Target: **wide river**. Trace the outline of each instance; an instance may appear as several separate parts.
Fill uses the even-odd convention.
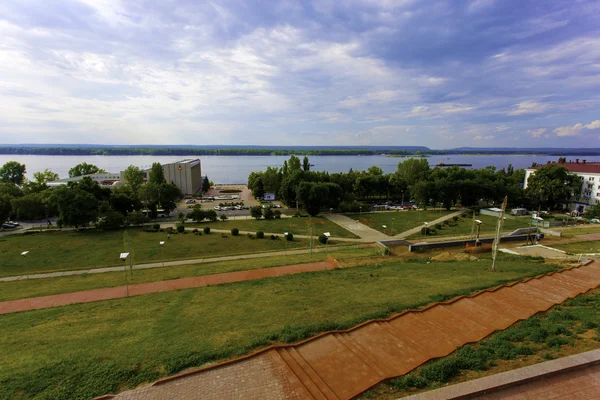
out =
[[[26,165],[28,179],[32,179],[35,172],[42,171],[47,168],[59,174],[61,178],[68,177],[68,169],[80,163],[85,162],[93,164],[109,172],[117,173],[130,165],[141,167],[148,167],[154,162],[166,163],[178,161],[184,158],[199,158],[195,156],[184,157],[180,156],[49,156],[27,155],[0,155],[0,166],[9,161],[17,161]],[[202,174],[208,176],[213,182],[226,184],[245,183],[250,172],[264,170],[267,166],[280,167],[290,156],[201,156],[202,166]],[[356,171],[365,170],[374,165],[382,168],[385,173],[390,173],[395,171],[399,162],[406,158],[380,156],[309,156],[310,163],[315,165],[310,169],[318,171],[339,172],[346,172],[352,169]],[[429,164],[433,166],[441,162],[448,163],[472,164],[472,168],[482,168],[488,166],[494,166],[498,169],[504,168],[511,164],[516,168],[529,168],[533,162],[540,163],[545,163],[550,160],[556,161],[558,157],[545,155],[491,155],[487,156],[469,155],[445,155],[427,157]],[[568,160],[583,159],[600,162],[600,156],[568,156]]]

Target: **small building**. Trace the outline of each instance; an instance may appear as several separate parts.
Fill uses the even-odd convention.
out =
[[[527,209],[523,208],[515,208],[511,210],[511,214],[516,216],[520,216],[527,215],[528,213]]]
[[[266,201],[272,201],[276,200],[275,195],[275,193],[265,193],[263,198],[265,202]]]
[[[68,184],[70,182],[77,182],[81,181],[84,177],[88,177],[102,186],[107,187],[112,187],[118,184],[121,179],[120,174],[110,173],[98,173],[94,174],[87,174],[87,175],[71,177],[47,182],[47,186],[54,187]]]

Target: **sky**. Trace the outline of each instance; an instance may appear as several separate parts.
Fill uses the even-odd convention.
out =
[[[426,146],[436,149],[459,147],[600,147],[600,2],[596,0],[468,0],[440,1],[418,0],[325,0],[296,2],[283,0],[208,1],[190,0],[7,0],[0,2],[0,144],[37,143],[244,145]]]

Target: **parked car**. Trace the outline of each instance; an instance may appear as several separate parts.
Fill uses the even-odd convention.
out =
[[[17,222],[11,221],[9,221],[7,222],[15,226],[16,227],[20,226],[21,225]]]
[[[2,224],[2,228],[15,228],[16,226],[8,222]]]
[[[191,199],[188,200],[184,203],[189,204],[195,204],[195,200]]]
[[[600,224],[600,219],[594,218],[595,219],[591,219],[592,224],[593,223]]]
[[[219,206],[218,206],[214,206],[214,209],[218,211],[219,211],[223,208]]]

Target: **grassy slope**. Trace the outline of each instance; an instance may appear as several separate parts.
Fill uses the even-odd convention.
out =
[[[442,229],[437,231],[436,235],[430,236],[434,238],[440,236],[466,236],[470,235],[473,226],[473,222],[472,218],[463,218],[461,217],[455,226],[446,226],[442,224]],[[498,219],[494,217],[486,215],[479,215],[474,217],[482,222],[480,232],[482,234],[491,234],[495,232]],[[529,220],[525,219],[505,219],[503,226],[503,232],[511,232],[517,229],[528,227]],[[409,236],[409,240],[423,237],[419,234]]]
[[[127,250],[124,240],[124,230],[107,232],[91,230],[86,232],[67,231],[8,236],[0,238],[0,276],[7,276],[65,270],[85,269],[90,267],[119,266],[124,265],[119,259],[119,253]],[[168,241],[166,232],[148,233],[137,228],[126,230],[132,240],[133,263],[157,262],[164,260],[189,259],[274,251],[308,246],[308,240],[299,239],[289,242],[282,240],[275,241],[267,238],[260,240],[252,240],[242,235],[235,237],[222,238],[220,233],[198,236],[191,234],[172,234]],[[24,257],[19,254],[25,250],[30,250],[29,254]],[[167,241],[163,248],[159,245],[159,241]]]
[[[559,249],[566,251],[571,254],[592,253],[600,253],[600,241],[585,241],[583,242],[579,242],[567,243],[551,245],[551,247]]]
[[[150,269],[134,270],[132,284],[142,283],[227,272],[280,266],[319,261],[324,260],[328,254],[339,260],[354,259],[362,257],[370,257],[380,254],[379,250],[375,248],[358,248],[356,249],[343,249],[326,253],[322,252],[314,253],[312,257],[308,254],[288,256],[276,256],[254,259],[230,261]],[[91,274],[55,278],[39,279],[4,282],[0,282],[0,301],[5,301],[26,298],[94,289],[98,288],[120,286],[125,284],[125,272],[112,272],[111,273]]]
[[[461,293],[545,272],[554,268],[534,259],[518,258],[502,255],[499,273],[487,272],[488,261],[425,263],[421,260],[417,262],[395,262],[323,272],[319,272],[172,292],[0,316],[0,352],[3,356],[0,372],[0,398],[14,398],[18,392],[25,398],[35,397],[59,399],[84,398],[120,390],[217,359],[246,353],[251,349],[275,342],[295,341],[329,329],[350,327],[368,318],[385,316],[391,313]]]
[[[322,217],[316,217],[311,219],[307,218],[288,218],[269,220],[257,220],[253,219],[220,221],[218,222],[204,222],[200,224],[190,224],[190,226],[210,226],[216,229],[222,229],[229,230],[236,227],[241,231],[255,232],[261,230],[265,232],[269,232],[282,234],[286,231],[296,235],[310,235],[309,224],[312,219],[313,226],[313,235],[316,236],[324,232],[330,232],[333,237],[356,238],[359,237],[336,224]]]
[[[347,214],[348,217],[357,220],[360,218],[365,224],[372,228],[389,235],[395,235],[416,227],[422,226],[424,222],[429,222],[442,217],[451,212],[440,210],[435,211],[427,210],[420,210],[418,211],[400,211],[367,213],[357,214]],[[382,228],[384,224],[388,228]]]

